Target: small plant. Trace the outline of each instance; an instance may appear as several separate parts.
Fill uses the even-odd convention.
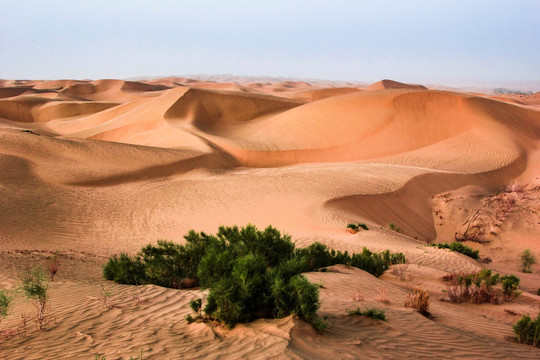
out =
[[[38,324],[40,331],[44,329],[47,323],[47,318],[46,318],[48,307],[48,287],[49,285],[42,270],[38,268],[32,270],[28,270],[21,275],[19,279],[19,288],[27,298],[28,300],[32,300],[37,309],[36,322]]]
[[[310,323],[315,330],[319,332],[322,332],[328,328],[328,323],[325,319],[318,317],[313,317],[310,321]]]
[[[400,228],[396,226],[392,221],[388,226],[390,230],[394,231],[399,233],[400,232]]]
[[[2,289],[0,289],[0,325],[2,321],[2,320],[6,318],[9,315],[12,308],[12,302],[13,298],[6,290]]]
[[[49,273],[50,277],[50,281],[53,282],[55,276],[58,271],[59,265],[58,258],[58,254],[55,254],[54,257],[50,258],[49,257],[49,262],[47,265],[47,269]]]
[[[513,331],[516,336],[516,340],[520,343],[522,343],[534,346],[540,346],[540,313],[534,321],[529,315],[523,315],[521,319],[516,322],[513,326]]]
[[[537,295],[540,296],[540,288],[538,289],[537,290]]]
[[[188,313],[185,317],[185,319],[188,323],[189,324],[193,323],[196,320],[189,314]]]
[[[536,264],[536,259],[529,249],[525,249],[521,254],[521,271],[525,273],[531,273],[532,271],[532,265]]]
[[[519,296],[522,293],[517,289],[519,289],[519,285],[520,281],[519,277],[518,277],[514,275],[507,275],[509,276],[504,276],[501,278],[501,282],[503,290],[504,300],[509,301]]]
[[[423,287],[419,286],[414,289],[412,294],[409,292],[405,301],[405,307],[410,307],[418,310],[421,314],[425,315],[429,315],[429,299],[430,297],[427,291]]]
[[[386,289],[384,288],[379,288],[378,290],[378,294],[377,301],[386,304],[390,303],[387,293]]]
[[[387,321],[385,311],[380,309],[374,308],[368,308],[363,311],[359,308],[355,308],[357,309],[347,311],[347,315],[352,316],[364,316],[373,318],[378,319],[383,321]]]
[[[104,309],[108,310],[109,309],[113,307],[110,303],[112,296],[112,292],[106,288],[104,284],[100,284],[100,297],[99,297],[102,303]]]

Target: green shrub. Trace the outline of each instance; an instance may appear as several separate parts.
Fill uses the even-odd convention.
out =
[[[103,269],[103,273],[105,278],[121,284],[129,284],[133,285],[147,283],[146,279],[144,265],[138,258],[134,259],[122,252],[119,256],[114,255],[106,264]]]
[[[37,269],[25,271],[19,278],[19,290],[26,296],[28,300],[34,301],[37,310],[36,321],[40,330],[44,329],[47,323],[47,310],[48,308],[47,303],[49,298],[48,291],[49,284],[42,269],[36,268]]]
[[[202,305],[202,300],[203,299],[199,298],[190,301],[190,307],[195,313],[199,313],[201,309]]]
[[[446,243],[433,244],[431,245],[440,249],[449,249],[452,251],[458,252],[470,257],[474,259],[478,259],[479,257],[479,250],[475,250],[459,242],[455,241],[450,244]]]
[[[534,346],[538,346],[540,343],[540,313],[534,321],[529,315],[523,315],[521,319],[516,322],[513,326],[513,331],[516,336],[516,340],[520,343],[522,343]]]
[[[521,271],[527,273],[531,273],[532,271],[532,265],[536,264],[536,260],[535,255],[531,253],[529,249],[525,249],[521,254]]]
[[[519,285],[520,281],[519,277],[518,277],[514,275],[507,275],[509,276],[504,276],[501,278],[501,282],[503,290],[503,293],[505,300],[510,300],[516,297],[517,297],[522,293],[517,289],[519,289]]]
[[[365,230],[369,230],[368,226],[364,223],[360,223],[356,224],[352,223],[349,223],[347,226],[347,228],[351,229],[355,232],[358,232],[360,228],[364,229]]]
[[[381,320],[386,321],[386,316],[385,311],[381,309],[371,308],[367,308],[367,309],[363,311],[359,308],[358,308],[354,310],[347,311],[348,316],[354,316],[354,315],[370,317]]]
[[[271,227],[261,231],[251,224],[243,228],[233,227],[220,227],[216,236],[191,231],[185,236],[186,244],[182,245],[160,240],[156,245],[147,245],[133,258],[124,253],[110,258],[102,271],[107,279],[126,284],[137,284],[148,283],[175,288],[199,285],[209,291],[204,308],[205,317],[218,321],[231,327],[238,322],[249,321],[261,317],[280,317],[295,314],[317,326],[323,326],[315,317],[320,304],[318,286],[309,282],[301,273],[337,264],[356,266],[377,276],[381,275],[391,264],[406,262],[405,256],[401,253],[394,254],[389,251],[375,253],[364,248],[361,254],[352,254],[328,249],[325,245],[317,242],[305,248],[296,249],[290,237]],[[201,317],[203,305],[200,298],[189,303],[193,310]]]

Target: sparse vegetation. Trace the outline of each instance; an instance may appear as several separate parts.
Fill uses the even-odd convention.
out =
[[[147,283],[176,288],[199,285],[209,291],[203,311],[207,317],[232,327],[239,322],[252,320],[258,317],[282,317],[293,313],[310,322],[318,321],[315,315],[319,307],[319,287],[309,282],[301,273],[337,264],[343,264],[358,267],[377,276],[381,275],[390,265],[407,261],[403,254],[390,252],[374,253],[365,248],[358,254],[330,250],[322,243],[315,243],[306,248],[296,249],[289,236],[271,227],[261,231],[251,224],[244,228],[232,227],[220,227],[216,236],[191,231],[185,236],[186,246],[160,240],[157,245],[147,245],[134,257],[123,254],[111,258],[104,268],[104,276],[108,279],[127,284]]]
[[[500,278],[500,274],[494,274],[488,269],[484,269],[477,273],[467,274],[458,274],[454,273],[448,275],[443,278],[447,283],[445,300],[456,303],[468,301],[477,304],[486,303],[499,304],[500,300],[495,291],[494,286],[503,279],[503,293],[506,300],[510,300],[520,294],[516,287],[519,285],[519,278],[513,275]]]
[[[413,274],[409,271],[409,265],[408,263],[404,263],[402,264],[398,264],[394,266],[391,272],[392,274],[396,276],[402,281],[412,281],[414,278]]]
[[[368,230],[369,230],[368,226],[364,223],[360,223],[356,224],[352,223],[349,223],[347,226],[347,228],[353,230],[351,231],[355,233],[359,231],[361,230],[359,229]]]
[[[475,250],[459,242],[455,241],[450,244],[447,243],[443,243],[433,244],[431,245],[440,249],[449,249],[449,250],[461,253],[474,259],[478,259],[479,257],[479,250]]]
[[[390,230],[394,231],[399,233],[400,232],[400,228],[396,226],[392,221],[388,226]]]
[[[9,293],[8,291],[4,289],[0,289],[0,325],[2,321],[2,320],[6,318],[9,315],[12,308],[12,302],[13,298]]]
[[[419,286],[414,289],[413,293],[409,293],[405,301],[405,307],[410,307],[418,310],[421,314],[425,315],[429,315],[429,299],[430,297],[427,291],[423,287]]]
[[[49,273],[50,277],[50,281],[53,282],[54,280],[54,278],[58,271],[59,265],[58,258],[58,254],[56,254],[51,258],[49,258],[49,262],[47,265],[47,269]]]
[[[525,273],[531,273],[532,271],[532,265],[536,265],[536,257],[531,252],[529,249],[525,249],[521,254],[521,271]]]
[[[385,321],[387,321],[385,311],[380,309],[374,308],[367,308],[364,310],[359,309],[361,308],[355,308],[357,309],[347,311],[347,315],[352,316],[364,316],[373,318]]]
[[[33,301],[37,309],[36,322],[38,325],[40,330],[43,330],[47,323],[48,297],[48,289],[49,285],[42,270],[38,268],[26,271],[19,277],[19,289],[27,298],[29,300]]]
[[[523,315],[521,319],[516,322],[513,326],[513,331],[516,336],[516,340],[520,343],[522,343],[534,346],[540,346],[540,313],[534,321],[529,315]]]

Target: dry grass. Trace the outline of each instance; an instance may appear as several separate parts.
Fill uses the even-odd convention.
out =
[[[422,286],[417,286],[413,291],[413,293],[409,293],[405,301],[405,307],[409,307],[418,310],[421,314],[425,315],[429,315],[429,299],[430,297],[428,293]]]
[[[394,266],[391,272],[391,273],[397,277],[402,281],[410,281],[414,280],[414,275],[410,272],[408,271],[409,267],[409,266],[408,262],[404,264],[398,264]]]
[[[386,288],[379,288],[378,290],[378,294],[377,301],[378,301],[385,304],[389,304],[390,302],[388,297]]]

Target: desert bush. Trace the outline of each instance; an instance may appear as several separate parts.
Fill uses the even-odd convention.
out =
[[[538,290],[537,288],[537,293],[536,293],[539,297],[540,295],[540,287]]]
[[[519,277],[518,277],[514,275],[510,275],[506,276],[501,277],[501,283],[503,290],[504,299],[508,301],[519,296],[522,293],[517,289],[519,289],[519,285],[520,281]]]
[[[388,252],[376,253],[364,248],[362,253],[350,255],[346,252],[330,250],[323,244],[317,242],[305,248],[296,249],[290,237],[271,227],[261,231],[251,224],[243,228],[233,227],[220,227],[216,236],[191,231],[185,236],[186,244],[181,245],[159,240],[157,245],[147,245],[134,257],[124,254],[110,258],[103,270],[105,278],[124,284],[141,284],[148,283],[175,288],[199,285],[209,291],[203,311],[206,318],[218,321],[231,327],[238,322],[249,321],[259,317],[281,317],[294,313],[301,318],[316,324],[316,313],[320,305],[318,286],[309,282],[301,273],[337,264],[344,264],[358,267],[378,276],[391,264],[405,262],[407,258],[401,253]],[[202,300],[194,310],[202,318]]]
[[[429,295],[427,291],[422,287],[417,287],[413,290],[413,294],[409,293],[405,301],[405,307],[410,307],[418,310],[421,314],[425,315],[429,315]]]
[[[458,274],[454,273],[445,276],[444,279],[447,283],[446,288],[446,295],[445,300],[455,303],[458,303],[468,301],[475,304],[488,303],[498,304],[500,301],[493,287],[500,281],[499,274],[492,274],[491,270],[487,269],[482,269],[480,272],[468,274]]]
[[[363,316],[370,317],[381,320],[386,321],[386,316],[385,311],[380,309],[374,308],[368,308],[364,310],[359,309],[361,308],[355,308],[357,309],[347,311],[347,315],[352,316]]]
[[[33,301],[37,310],[36,321],[41,331],[45,328],[47,321],[47,315],[48,289],[49,285],[42,270],[38,268],[31,270],[26,270],[19,278],[19,289],[27,298],[29,300]]]
[[[369,230],[368,226],[364,223],[359,223],[357,224],[351,223],[349,223],[346,227],[354,231],[352,232],[357,232],[361,229],[360,228],[364,230]]]
[[[409,265],[408,263],[404,263],[402,264],[398,264],[392,269],[391,273],[396,276],[402,281],[411,281],[414,279],[414,275],[410,272],[409,271]]]
[[[521,254],[521,271],[525,273],[531,273],[532,271],[532,265],[536,264],[536,260],[535,255],[531,253],[529,249],[525,249]]]
[[[521,319],[516,322],[513,326],[513,331],[516,336],[516,339],[518,342],[534,346],[540,346],[540,313],[534,321],[529,315],[523,315]]]
[[[474,259],[478,259],[479,257],[479,250],[475,250],[459,242],[455,241],[450,244],[446,243],[433,244],[431,245],[440,249],[449,249],[452,251],[458,252],[470,257]]]

